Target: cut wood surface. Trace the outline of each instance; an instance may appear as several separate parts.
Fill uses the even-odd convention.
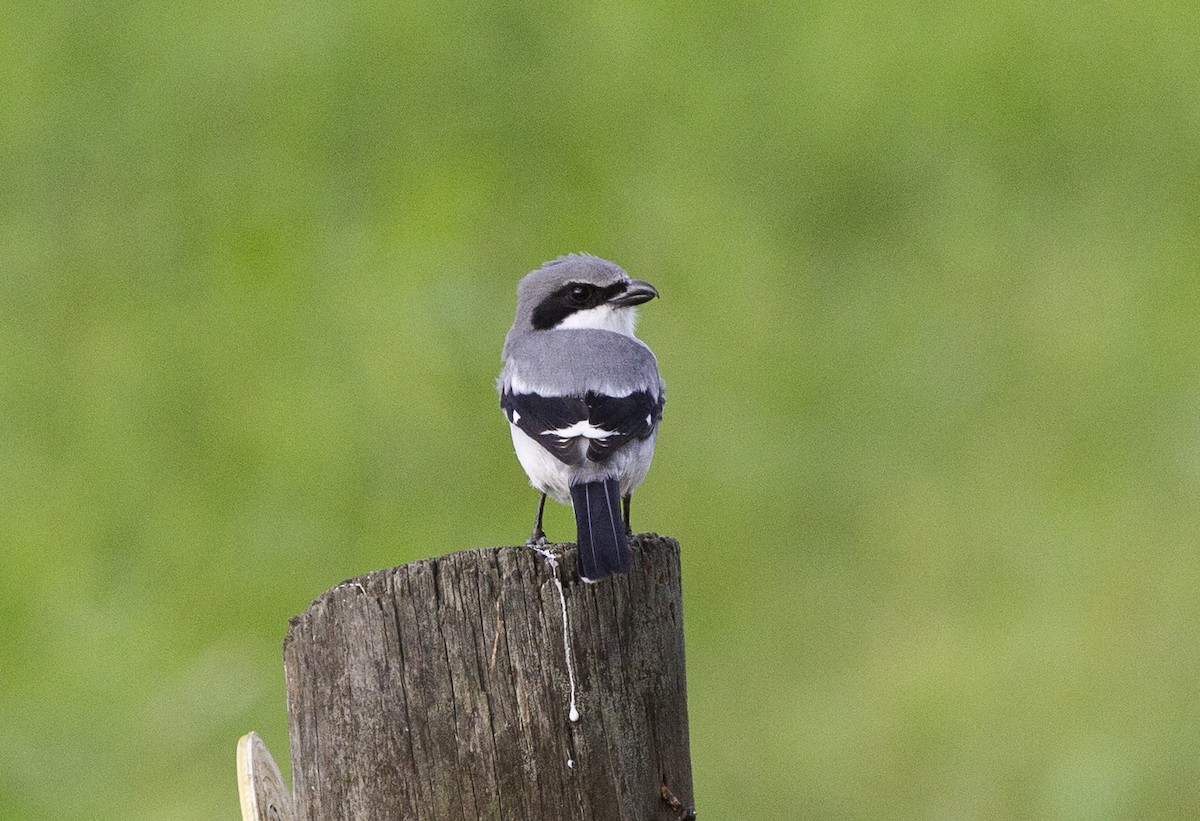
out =
[[[577,577],[574,545],[550,545],[558,568],[526,546],[470,550],[364,575],[329,590],[291,623],[284,646],[296,818],[305,821],[388,819],[549,821],[674,820],[683,816],[664,801],[663,784],[685,806],[693,802],[688,737],[679,546],[675,540],[645,533],[633,540],[633,572],[587,585]],[[579,720],[570,722],[571,689],[563,638],[563,610],[554,576],[563,586]]]

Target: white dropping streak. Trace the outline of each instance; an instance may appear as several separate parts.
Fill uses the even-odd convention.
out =
[[[568,717],[571,722],[577,722],[580,716],[576,702],[576,689],[574,677],[565,603],[565,596],[562,585],[557,573],[558,565],[557,559],[551,554],[549,550],[535,545],[529,545],[532,549],[544,557],[554,573],[552,577],[557,590],[561,608],[564,652],[570,687],[570,705]],[[568,758],[568,765],[573,767],[573,762]]]

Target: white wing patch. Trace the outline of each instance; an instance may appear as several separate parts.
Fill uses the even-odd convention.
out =
[[[545,432],[564,439],[580,437],[591,439],[605,439],[612,436],[615,432],[605,430],[592,425],[586,420],[582,420],[568,427],[547,431]]]
[[[519,423],[520,415],[518,411],[514,409],[512,413],[512,424],[516,424]]]
[[[563,396],[564,391],[558,388],[534,382],[527,382],[521,377],[516,368],[512,368],[501,385],[503,389],[516,394],[538,394],[545,397]],[[599,383],[588,387],[589,391],[615,398],[622,398],[635,392],[650,390],[654,393],[657,389],[645,384],[636,384],[625,386],[618,386],[606,383]]]

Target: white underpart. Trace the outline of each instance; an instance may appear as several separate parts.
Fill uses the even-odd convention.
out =
[[[562,329],[597,329],[610,331],[633,337],[636,323],[636,310],[631,306],[614,308],[610,305],[601,305],[594,308],[573,312],[554,327]]]
[[[569,466],[563,463],[517,426],[509,424],[515,452],[522,467],[535,488],[545,493],[559,503],[571,506],[570,484],[618,478],[621,495],[632,493],[644,479],[651,463],[655,437],[653,433],[645,440],[634,439],[626,443],[601,464],[585,459],[579,465]],[[583,448],[587,439],[580,438],[578,447]]]
[[[547,431],[549,433],[564,439],[577,437],[581,436],[590,439],[605,439],[615,434],[590,424],[587,420],[581,420],[573,425],[563,428]]]
[[[547,494],[561,504],[571,505],[569,482],[569,468],[556,458],[536,441],[515,425],[509,425],[516,454],[521,465],[534,487]]]

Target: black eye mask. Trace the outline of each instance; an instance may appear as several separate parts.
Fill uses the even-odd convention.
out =
[[[536,306],[532,315],[532,326],[538,330],[546,330],[556,326],[573,313],[604,305],[627,289],[626,282],[619,282],[603,287],[587,283],[572,282],[564,285]],[[585,294],[576,293],[575,289],[581,287],[587,289]]]

